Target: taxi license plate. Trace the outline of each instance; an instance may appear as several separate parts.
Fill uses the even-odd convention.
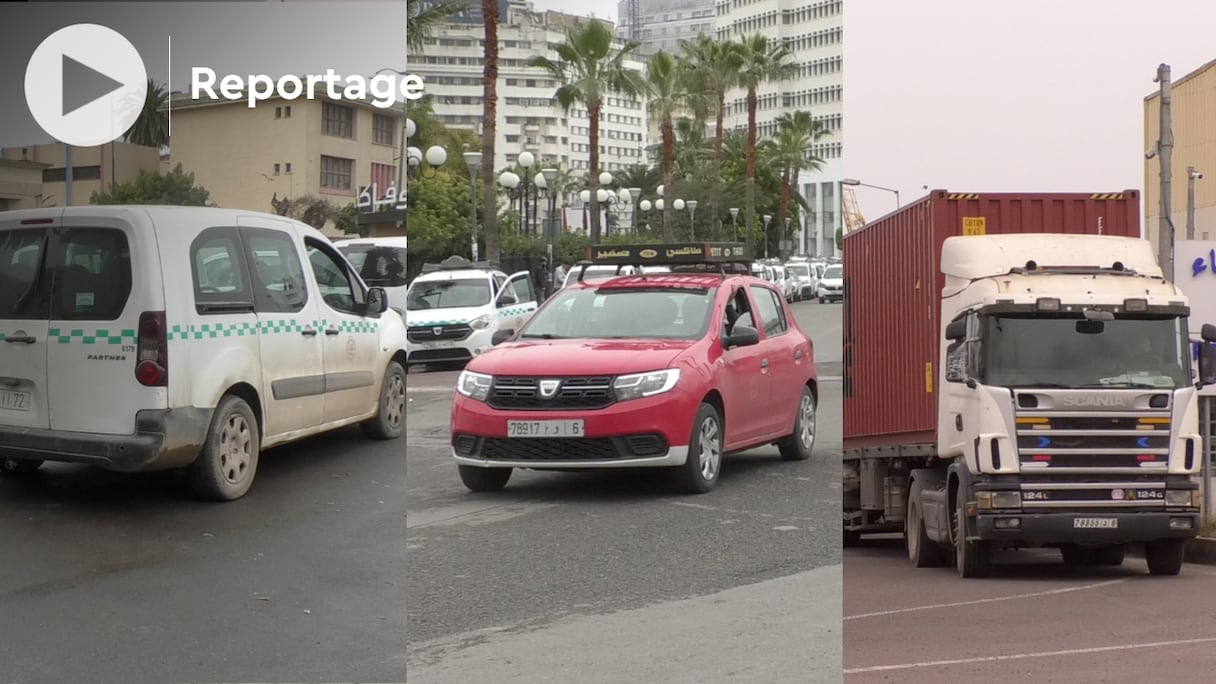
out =
[[[509,437],[557,438],[564,437],[584,437],[584,420],[559,420],[531,421],[509,420],[507,424],[507,433]]]
[[[31,410],[31,392],[8,390],[0,390],[0,409],[6,410],[27,411]]]
[[[1105,518],[1079,517],[1074,519],[1074,528],[1093,529],[1117,529],[1118,525],[1118,518]]]
[[[455,344],[451,341],[433,341],[429,342],[425,342],[419,343],[420,348],[426,350],[449,348]]]

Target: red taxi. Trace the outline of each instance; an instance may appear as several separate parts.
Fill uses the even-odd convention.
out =
[[[451,445],[462,481],[473,492],[504,488],[514,468],[559,469],[660,467],[670,469],[684,492],[706,493],[717,484],[723,454],[776,443],[784,460],[806,460],[813,452],[818,391],[811,339],[798,327],[782,292],[764,280],[751,276],[742,245],[713,243],[689,245],[598,246],[576,269],[595,264],[670,267],[671,273],[630,275],[579,281],[553,295],[512,337],[472,360],[458,378],[451,416]]]

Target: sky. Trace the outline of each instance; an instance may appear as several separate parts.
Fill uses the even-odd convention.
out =
[[[617,19],[617,0],[533,0],[533,7],[538,10],[551,10],[564,12],[570,14],[590,16],[608,20],[615,23]]]
[[[1209,0],[1000,0],[844,0],[844,176],[899,191],[903,205],[928,194],[924,187],[961,192],[1115,192],[1144,186],[1144,98],[1159,89],[1154,81],[1159,63],[1170,64],[1173,82],[1216,58],[1216,3]],[[894,193],[856,186],[860,211],[868,222],[896,209]]]

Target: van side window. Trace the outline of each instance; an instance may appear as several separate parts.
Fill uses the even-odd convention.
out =
[[[58,238],[57,260],[48,262],[55,264],[51,317],[55,320],[113,321],[120,317],[126,305],[132,286],[131,260],[127,236],[120,230],[105,228],[75,228],[65,232]]]
[[[324,247],[317,241],[306,238],[306,247],[314,278],[322,298],[328,306],[337,311],[355,315],[362,315],[359,306],[362,302],[362,292],[357,290],[349,278],[345,263],[340,258]]]
[[[292,235],[277,230],[244,228],[241,232],[251,270],[255,304],[258,312],[295,313],[302,310],[307,300],[307,288],[302,266]]]
[[[252,292],[245,262],[242,257],[243,247],[237,228],[215,227],[202,231],[191,244],[190,257],[197,312],[201,314],[220,314],[254,310]]]
[[[46,293],[49,289],[49,277],[36,278],[42,258],[42,241],[46,231],[37,229],[4,230],[0,235],[0,318],[15,320],[46,319],[50,316]]]

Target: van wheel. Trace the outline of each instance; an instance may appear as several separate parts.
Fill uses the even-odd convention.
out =
[[[812,455],[816,434],[816,406],[814,397],[809,388],[804,386],[797,413],[795,417],[793,432],[787,437],[778,442],[778,448],[783,459],[788,461],[803,460],[809,459]]]
[[[45,461],[40,460],[32,460],[4,457],[0,457],[0,474],[16,476],[27,475],[37,471]]]
[[[373,439],[388,440],[399,438],[403,432],[405,427],[406,387],[405,371],[397,361],[391,361],[388,366],[382,385],[376,416],[360,425],[366,435]]]
[[[677,485],[681,491],[692,494],[704,493],[713,489],[718,480],[721,468],[723,437],[721,420],[716,409],[711,404],[701,404],[694,420],[685,464],[676,468],[675,473]]]
[[[243,399],[229,394],[221,400],[215,411],[201,452],[187,472],[191,486],[197,495],[207,500],[230,501],[242,497],[249,489],[254,479],[259,457],[260,438],[257,421],[251,408]]]
[[[459,475],[466,488],[474,492],[485,492],[498,491],[504,488],[511,476],[513,468],[486,468],[474,466],[458,465]]]

